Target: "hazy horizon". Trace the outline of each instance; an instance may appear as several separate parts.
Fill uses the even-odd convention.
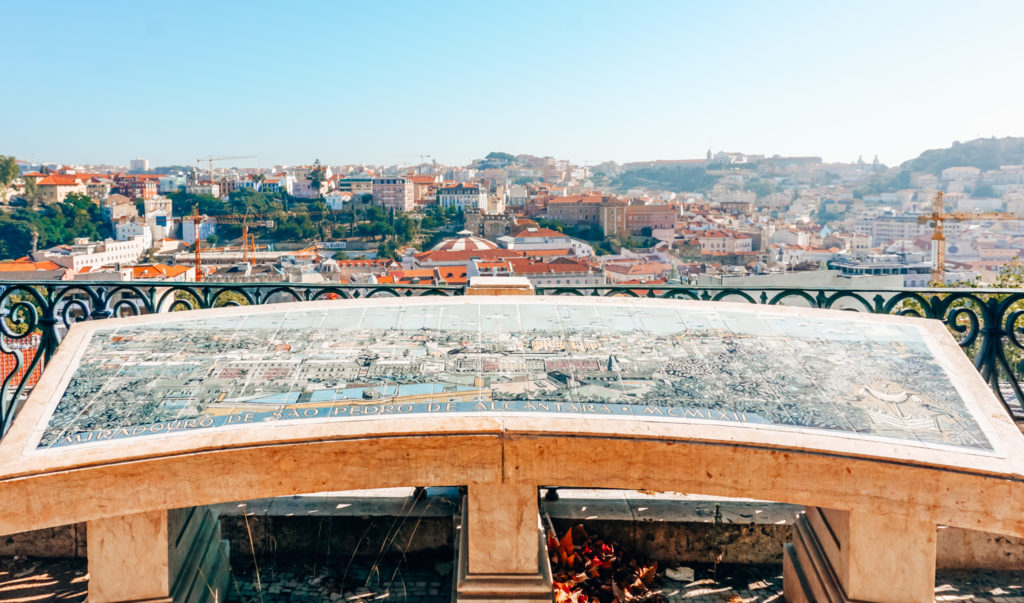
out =
[[[443,164],[462,165],[491,151],[548,155],[582,164],[704,157],[708,149],[768,155],[820,155],[826,162],[879,159],[890,167],[956,140],[1024,135],[1024,83],[1017,73],[1024,57],[1015,29],[1024,16],[1022,2],[990,2],[977,6],[871,2],[825,6],[815,2],[735,3],[725,6],[659,2],[518,3],[513,6],[454,2],[436,6],[412,3],[358,5],[312,2],[287,7],[269,3],[186,3],[161,6],[112,1],[102,11],[89,4],[62,3],[44,12],[24,2],[5,7],[5,16],[18,25],[4,35],[0,47],[18,60],[0,111],[1,153],[31,161],[125,165],[137,155],[156,165],[192,165],[199,156],[257,155],[257,159],[234,162],[241,167],[310,163],[315,157],[328,164],[415,164],[426,154]]]

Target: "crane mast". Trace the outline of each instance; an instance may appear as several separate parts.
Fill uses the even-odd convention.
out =
[[[249,233],[249,225],[271,228],[275,227],[275,220],[267,218],[269,214],[255,214],[210,216],[200,215],[198,210],[197,204],[192,215],[194,238],[195,242],[194,246],[196,273],[196,282],[202,282],[200,239],[200,223],[207,221],[224,224],[242,224],[242,240],[243,260],[251,265],[255,264],[256,247],[255,242],[255,235]]]
[[[944,223],[945,219],[943,203],[943,192],[939,191],[934,200],[932,218],[935,223],[933,234],[931,238],[933,247],[933,264],[931,274],[931,282],[933,286],[941,286],[945,284],[945,261],[946,241],[944,233]]]
[[[198,210],[198,204],[194,208],[193,220],[194,238],[195,266],[195,282],[202,282],[201,258],[200,249],[200,218]]]
[[[981,220],[1016,220],[1020,218],[1012,214],[997,212],[957,212],[945,213],[943,201],[943,192],[939,191],[935,196],[932,213],[918,217],[918,223],[934,223],[932,238],[932,252],[933,264],[931,272],[931,286],[945,286],[945,281],[946,248],[945,225],[946,220],[958,221]]]

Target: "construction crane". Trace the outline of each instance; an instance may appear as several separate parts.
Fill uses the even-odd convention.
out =
[[[214,161],[234,160],[245,159],[252,159],[258,156],[233,156],[215,157],[211,155],[205,158],[196,159],[197,165],[201,166],[204,161],[208,162],[208,166],[209,180],[212,185],[213,182],[213,177],[212,166]]]
[[[1018,220],[1017,215],[1000,212],[959,212],[945,213],[943,201],[943,192],[938,192],[934,200],[933,209],[931,215],[923,215],[918,217],[918,223],[934,223],[934,229],[932,237],[932,254],[933,264],[931,274],[931,286],[945,286],[945,263],[946,241],[944,230],[946,221],[993,220]]]
[[[196,282],[202,282],[201,261],[200,225],[204,222],[209,222],[223,224],[242,224],[242,236],[243,260],[251,265],[255,263],[255,235],[250,235],[248,230],[250,226],[256,226],[274,228],[275,222],[270,215],[282,215],[290,217],[307,217],[311,219],[322,219],[334,217],[336,212],[299,212],[291,211],[268,213],[255,213],[220,215],[201,215],[198,211],[198,204],[190,216],[193,222],[194,236],[194,247],[196,271]],[[318,246],[302,250],[309,251]]]
[[[274,228],[275,220],[266,218],[266,214],[258,214],[248,213],[240,215],[220,215],[210,216],[200,215],[198,211],[198,205],[195,205],[192,217],[194,233],[194,245],[196,282],[201,282],[202,278],[201,263],[201,250],[200,227],[201,222],[208,222],[224,224],[242,224],[242,238],[243,260],[251,265],[255,263],[255,235],[250,235],[248,230],[250,225]]]

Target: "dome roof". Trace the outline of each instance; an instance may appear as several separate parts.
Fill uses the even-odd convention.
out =
[[[477,237],[471,235],[470,231],[465,230],[458,233],[460,237],[452,239],[445,239],[433,247],[433,250],[448,251],[475,251],[497,249],[498,246],[494,243],[485,239]]]

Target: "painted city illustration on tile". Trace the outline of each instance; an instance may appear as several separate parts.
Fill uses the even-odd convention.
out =
[[[299,310],[182,320],[170,314],[164,322],[97,329],[42,435],[41,448],[264,422],[398,416],[420,413],[524,413],[700,422],[713,421],[761,427],[812,429],[852,437],[869,436],[987,451],[993,448],[950,379],[931,354],[918,328],[912,325],[751,311],[699,309],[627,302],[608,304],[562,301],[546,303],[477,303],[463,301],[439,304],[370,304]]]

